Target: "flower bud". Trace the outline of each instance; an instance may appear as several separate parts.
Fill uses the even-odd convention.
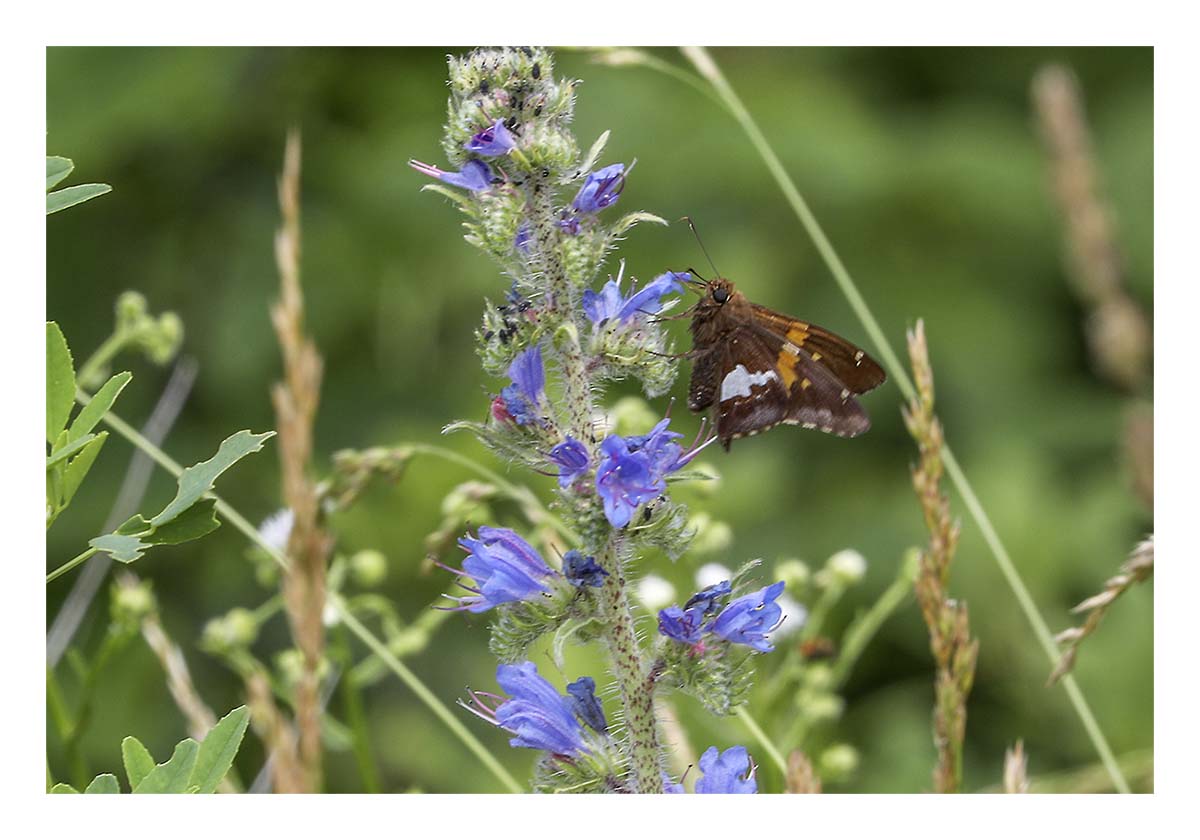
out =
[[[784,581],[789,592],[802,592],[807,586],[811,578],[811,572],[807,564],[798,559],[787,559],[778,563],[774,570],[774,577]]]
[[[795,699],[796,704],[802,714],[811,721],[816,722],[837,720],[841,715],[844,708],[844,701],[840,696],[823,691],[803,687],[797,693]]]
[[[123,626],[132,627],[138,625],[142,619],[156,609],[156,601],[149,581],[142,581],[136,584],[130,585],[115,584],[112,589],[110,608],[112,618],[114,622]]]
[[[833,578],[844,585],[853,585],[862,579],[866,572],[867,564],[862,554],[853,549],[846,549],[836,553],[830,557],[826,564],[826,569]]]
[[[846,781],[857,769],[859,762],[859,754],[856,749],[848,744],[840,743],[826,748],[820,755],[818,762],[820,775],[825,781],[838,782]]]
[[[649,610],[656,611],[671,604],[675,597],[675,588],[670,582],[663,578],[655,575],[647,575],[638,582],[636,590],[636,596],[639,602]]]
[[[252,612],[243,608],[234,608],[224,615],[208,621],[202,633],[201,646],[214,653],[226,653],[252,645],[257,638],[258,626],[257,620]]]
[[[123,293],[118,297],[115,307],[116,317],[116,326],[118,331],[134,330],[143,326],[143,321],[147,318],[148,306],[146,298],[139,292],[130,290]]]
[[[379,550],[367,549],[355,553],[350,560],[350,568],[352,577],[358,585],[367,588],[378,586],[385,579],[387,572],[387,559]]]

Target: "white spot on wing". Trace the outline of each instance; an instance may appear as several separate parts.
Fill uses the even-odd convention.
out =
[[[750,373],[744,365],[739,364],[725,376],[722,382],[720,396],[720,402],[736,397],[745,397],[750,396],[752,387],[765,385],[769,381],[778,379],[777,374],[772,370],[768,370]]]

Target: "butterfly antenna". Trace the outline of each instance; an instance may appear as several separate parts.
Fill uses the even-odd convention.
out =
[[[690,216],[685,216],[681,219],[687,222],[695,238],[714,273],[720,278],[721,274],[712,260],[699,235],[693,220]]]

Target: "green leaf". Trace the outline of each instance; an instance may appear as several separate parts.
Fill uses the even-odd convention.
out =
[[[151,525],[159,527],[177,516],[192,505],[212,489],[215,479],[239,460],[249,454],[262,450],[263,442],[276,434],[272,431],[256,435],[245,429],[231,436],[222,442],[216,454],[210,459],[185,469],[178,481],[179,488],[175,499],[150,521]]]
[[[47,194],[47,215],[57,212],[67,208],[87,201],[111,191],[112,187],[106,184],[84,184],[70,187]]]
[[[46,189],[49,190],[68,176],[74,167],[73,162],[69,159],[57,156],[47,156],[46,161]]]
[[[200,793],[213,793],[230,768],[239,749],[249,722],[249,713],[244,705],[231,711],[216,724],[206,735],[200,746],[198,755],[188,783]]]
[[[131,563],[139,559],[150,545],[141,541],[140,537],[113,533],[89,540],[89,546],[109,554],[113,559],[123,563]]]
[[[148,533],[141,535],[141,539],[148,545],[172,545],[200,538],[217,529],[221,525],[214,513],[216,499],[210,498],[200,501],[170,521]]]
[[[133,790],[133,793],[181,793],[186,792],[193,767],[195,766],[200,744],[189,738],[178,743],[170,760],[153,768]]]
[[[51,455],[47,458],[46,464],[47,468],[65,460],[87,446],[96,436],[90,434],[72,442],[68,443],[53,451]]]
[[[53,794],[79,794],[79,791],[69,784],[65,783],[57,783],[51,788],[50,793]]]
[[[593,144],[589,150],[584,161],[578,170],[585,175],[593,169],[604,149],[610,136],[610,131],[605,130]]]
[[[95,461],[108,436],[108,432],[102,432],[93,437],[67,466],[65,471],[61,493],[60,508],[65,508],[70,502]]]
[[[63,334],[55,322],[47,322],[46,376],[47,412],[47,441],[53,443],[58,435],[65,427],[74,403],[75,387],[75,376],[71,354]]]
[[[84,794],[119,794],[120,790],[117,778],[112,774],[102,774],[95,777],[85,790]]]
[[[155,761],[147,749],[136,737],[128,736],[122,742],[122,756],[127,777],[131,790],[135,789],[155,767]]]
[[[69,440],[75,440],[91,432],[109,410],[118,396],[133,376],[128,372],[123,372],[113,376],[96,392],[87,405],[83,407],[69,428]]]

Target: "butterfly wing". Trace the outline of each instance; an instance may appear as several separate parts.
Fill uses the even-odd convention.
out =
[[[798,425],[848,437],[864,433],[871,426],[866,413],[843,384],[828,370],[800,351],[795,344],[769,330],[755,324],[736,327],[727,340],[696,361],[688,406],[699,411],[716,401],[717,405],[717,435],[728,450],[732,440],[758,433],[782,424]]]
[[[881,366],[863,350],[837,335],[819,326],[803,322],[757,304],[751,304],[757,325],[785,340],[800,351],[797,355],[806,355],[811,360],[828,368],[835,378],[852,394],[863,394],[882,384],[887,378]]]

